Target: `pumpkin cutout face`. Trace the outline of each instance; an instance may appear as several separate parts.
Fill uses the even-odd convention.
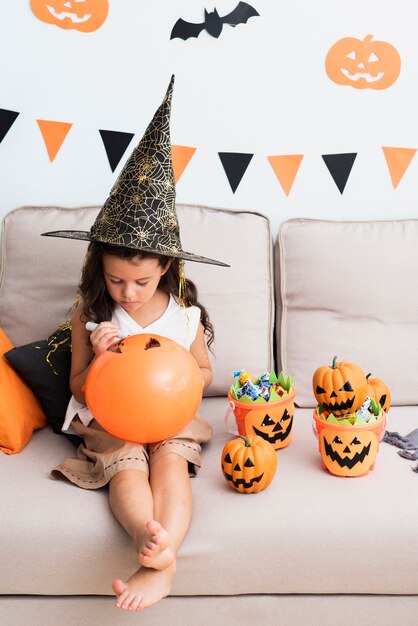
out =
[[[261,438],[255,435],[249,435],[248,437],[240,436],[226,443],[222,451],[221,462],[222,471],[228,485],[233,489],[241,493],[256,493],[266,488],[272,481],[277,468],[277,458],[273,447]]]
[[[346,430],[339,430],[335,428],[324,428],[320,434],[320,448],[323,464],[332,474],[339,476],[361,476],[367,474],[369,470],[373,469],[378,448],[378,441],[376,435],[368,430],[362,430],[350,428]]]
[[[256,403],[258,402],[249,403],[241,402],[232,398],[230,391],[228,395],[230,405],[233,409],[239,434],[244,436],[249,435],[257,435],[274,447],[275,451],[288,445],[291,441],[294,412],[294,401],[296,393],[294,385],[288,395],[279,400],[272,402]]]
[[[384,381],[378,378],[370,378],[371,374],[368,374],[366,378],[368,383],[367,388],[367,395],[371,398],[378,404],[380,404],[385,413],[388,413],[391,405],[391,396],[390,391]]]
[[[268,403],[261,408],[250,410],[245,417],[245,429],[246,433],[253,433],[266,441],[276,449],[284,447],[290,443],[294,413],[294,407],[293,403],[286,403],[287,407],[281,404],[269,407]]]
[[[33,12],[38,19],[47,23],[55,25],[63,29],[72,29],[84,32],[91,32],[100,28],[106,19],[109,8],[108,0],[31,0],[31,7]]]
[[[398,51],[390,44],[383,41],[372,41],[373,35],[368,35],[362,40],[350,37],[344,38],[336,42],[329,51],[326,60],[326,73],[332,81],[341,85],[349,85],[357,89],[363,89],[368,88],[376,90],[386,89],[394,83],[399,75],[401,67],[401,61]]]
[[[336,362],[335,356],[331,366],[321,366],[315,372],[313,378],[313,392],[318,403],[322,408],[338,417],[347,413],[354,412],[360,408],[367,396],[367,379],[362,369],[355,364],[347,362]]]

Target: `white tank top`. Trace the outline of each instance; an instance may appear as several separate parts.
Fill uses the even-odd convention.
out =
[[[178,303],[172,295],[170,295],[168,306],[160,318],[145,327],[140,326],[121,306],[117,305],[111,319],[119,328],[121,336],[124,337],[131,335],[147,333],[154,333],[166,337],[175,341],[184,347],[189,350],[196,336],[200,319],[201,313],[199,308],[195,306],[185,308]],[[86,427],[94,417],[87,406],[76,401],[73,395],[68,405],[62,431],[74,432],[71,428],[71,423],[75,416],[77,415]]]
[[[130,335],[146,333],[154,333],[172,339],[184,347],[189,350],[196,336],[201,313],[199,308],[195,306],[185,308],[177,303],[173,296],[170,295],[168,306],[160,318],[145,327],[140,326],[120,305],[117,305],[111,319],[119,328],[123,337]]]

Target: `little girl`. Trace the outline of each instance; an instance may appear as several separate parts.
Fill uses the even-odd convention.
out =
[[[197,300],[197,292],[193,283],[184,278],[183,260],[221,265],[225,263],[183,251],[175,207],[175,193],[169,129],[170,108],[174,77],[172,77],[167,93],[140,142],[125,165],[89,232],[81,231],[55,231],[44,235],[90,241],[79,286],[81,300],[72,315],[72,359],[70,384],[73,395],[68,408],[63,429],[72,428],[85,442],[79,446],[77,459],[68,459],[52,471],[53,477],[63,476],[82,488],[96,489],[108,484],[111,511],[133,539],[140,567],[126,582],[116,578],[112,584],[117,607],[130,610],[142,609],[155,603],[170,592],[172,580],[176,570],[176,555],[190,524],[192,503],[189,475],[194,475],[200,466],[200,446],[211,438],[211,427],[197,414],[186,427],[171,439],[147,445],[119,440],[102,429],[85,404],[83,388],[91,363],[121,337],[138,333],[154,333],[173,339],[190,351],[200,368],[203,389],[211,383],[212,375],[206,344],[211,345],[214,333],[206,310]],[[97,326],[90,334],[86,328],[86,322],[96,322]]]
[[[126,582],[116,579],[113,583],[117,606],[124,609],[141,609],[154,603],[169,593],[171,581],[176,569],[176,554],[188,529],[192,508],[189,474],[195,474],[200,466],[200,444],[210,439],[212,429],[198,414],[185,429],[169,440],[145,446],[119,440],[105,432],[94,419],[88,423],[83,410],[84,425],[78,416],[72,422],[73,429],[86,443],[79,448],[78,459],[69,459],[54,469],[82,488],[95,489],[109,483],[109,499],[112,512],[132,538],[142,567]],[[84,402],[83,386],[92,361],[123,335],[150,332],[166,336],[180,343],[191,352],[200,367],[203,387],[210,385],[212,374],[205,341],[206,331],[209,345],[213,339],[213,329],[205,309],[197,302],[196,289],[191,281],[186,281],[185,298],[186,310],[175,298],[179,283],[179,260],[149,253],[97,243],[90,243],[80,283],[81,304],[75,309],[72,319],[72,360],[70,386],[78,406],[70,402],[69,417],[77,408],[80,415]],[[91,335],[84,326],[88,320],[101,321]]]

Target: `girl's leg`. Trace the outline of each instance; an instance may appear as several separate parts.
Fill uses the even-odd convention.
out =
[[[115,475],[110,481],[109,490],[109,501],[112,512],[131,537],[139,554],[145,546],[149,539],[149,534],[146,529],[146,525],[149,520],[153,518],[153,499],[147,474],[141,471],[135,470],[124,470]]]
[[[188,467],[188,463],[186,459],[174,453],[170,453],[157,459],[151,466],[150,475],[150,484],[154,502],[154,519],[156,523],[148,526],[149,530],[153,529],[157,538],[159,534],[159,527],[165,531],[164,540],[165,546],[159,546],[154,550],[145,549],[139,560],[143,565],[160,569],[167,560],[167,554],[171,553],[174,562],[177,552],[183,541],[190,523],[192,512],[192,495]]]
[[[139,570],[125,583],[120,580],[113,581],[113,589],[117,596],[116,605],[121,608],[133,610],[145,608],[155,603],[170,592],[172,579],[176,570],[176,554],[186,534],[191,518],[192,500],[187,460],[175,454],[169,454],[156,460],[151,467],[150,484],[144,474],[148,489],[144,488],[144,483],[135,479],[131,472],[121,472],[119,480],[115,481],[119,474],[112,479],[110,495],[112,510],[122,525],[132,537],[140,554],[140,562],[144,567]],[[153,511],[149,509],[152,502]]]

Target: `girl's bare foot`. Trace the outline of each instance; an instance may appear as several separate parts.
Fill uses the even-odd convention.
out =
[[[162,527],[160,523],[154,520],[151,520],[146,524],[146,528],[149,534],[149,541],[142,548],[139,554],[139,563],[145,567],[160,570],[166,569],[172,565],[174,561],[174,555],[172,551],[169,547],[169,536],[166,530]]]
[[[125,582],[119,579],[115,580],[112,585],[113,590],[116,596],[116,607],[126,610],[141,610],[154,604],[164,597],[168,595],[171,589],[171,585],[172,579],[175,573],[175,563],[173,560],[171,565],[163,570],[159,570],[151,568],[141,568],[130,578]]]

